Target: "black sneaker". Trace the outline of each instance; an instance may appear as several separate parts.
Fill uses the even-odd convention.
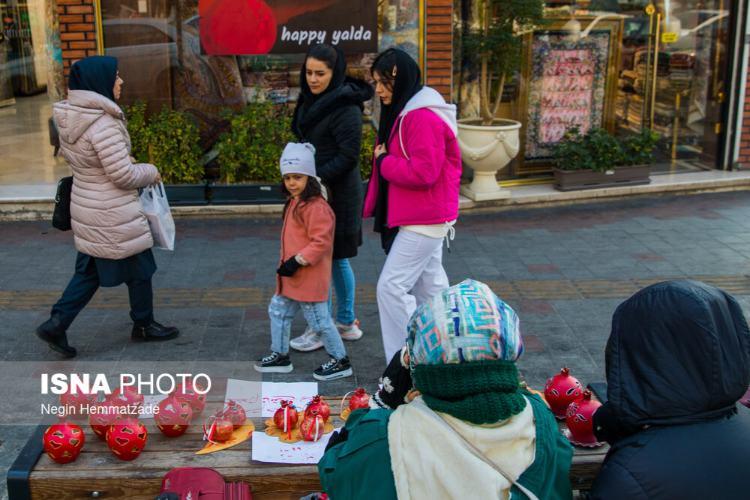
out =
[[[273,351],[271,354],[262,358],[254,364],[255,370],[262,373],[289,373],[294,369],[288,354],[284,355]]]
[[[352,376],[353,373],[350,362],[347,356],[346,356],[338,360],[332,358],[330,360],[314,370],[313,377],[318,380],[324,381],[337,379]]]

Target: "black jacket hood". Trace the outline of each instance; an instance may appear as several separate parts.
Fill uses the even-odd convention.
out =
[[[606,348],[607,402],[595,415],[596,436],[611,442],[636,432],[646,426],[686,424],[710,420],[736,412],[735,404],[747,390],[750,383],[750,331],[740,306],[732,296],[714,287],[695,281],[681,280],[655,284],[638,292],[618,307],[612,319],[612,330]]]

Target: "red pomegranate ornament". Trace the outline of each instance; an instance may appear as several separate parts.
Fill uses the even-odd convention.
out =
[[[327,422],[330,415],[330,405],[323,400],[320,395],[316,395],[307,406],[304,413],[304,419],[314,412],[320,417],[322,418],[324,423]]]
[[[245,424],[246,418],[246,413],[244,409],[240,404],[233,400],[229,400],[226,405],[222,413],[224,417],[231,421],[235,429],[240,427]]]
[[[120,415],[117,407],[107,400],[103,402],[97,403],[90,408],[89,421],[89,425],[94,432],[100,439],[105,440],[108,429],[113,424],[119,419]]]
[[[552,412],[559,419],[564,419],[568,405],[574,401],[582,397],[583,390],[581,384],[578,379],[570,375],[570,370],[566,367],[561,369],[560,373],[548,379],[545,385],[544,394]]]
[[[186,401],[191,407],[193,412],[193,416],[201,415],[206,405],[207,398],[205,393],[205,388],[190,378],[186,378],[183,383],[176,388],[170,395]]]
[[[569,431],[569,439],[574,444],[587,447],[593,447],[602,445],[597,440],[594,434],[593,427],[593,416],[597,409],[602,406],[600,402],[591,399],[593,394],[587,389],[583,394],[582,398],[573,402],[568,406],[566,416],[566,424]]]
[[[138,408],[142,407],[144,400],[144,396],[131,386],[126,386],[115,389],[107,399],[111,404],[125,409],[123,415],[137,416],[137,412]]]
[[[168,437],[177,437],[183,435],[188,428],[192,417],[192,409],[188,403],[175,397],[168,397],[158,403],[158,413],[154,413],[154,419],[160,431]]]
[[[94,406],[97,401],[97,396],[94,394],[89,394],[82,392],[73,393],[69,390],[60,396],[59,399],[60,403],[65,409],[64,416],[77,417],[89,413],[88,408]]]
[[[308,441],[318,441],[323,436],[325,429],[325,422],[321,415],[317,414],[317,410],[313,409],[305,416],[300,426],[300,430],[303,440]]]
[[[357,409],[365,409],[369,408],[370,397],[367,393],[363,387],[358,387],[354,392],[349,401],[349,408],[352,412]]]
[[[209,442],[214,443],[225,442],[232,438],[234,426],[230,420],[219,413],[219,414],[209,417],[208,422],[203,424],[204,436]]]
[[[108,446],[114,455],[118,458],[125,461],[131,461],[138,457],[145,447],[147,440],[147,430],[141,421],[133,417],[128,417],[117,421],[111,426],[107,432],[106,438]]]
[[[81,427],[75,424],[67,422],[61,422],[52,425],[47,428],[43,436],[43,444],[44,450],[51,460],[60,464],[65,464],[75,461],[79,455],[85,442],[85,436]]]
[[[280,408],[274,413],[273,420],[276,427],[280,430],[287,433],[288,438],[291,438],[291,433],[297,424],[298,420],[298,414],[295,405],[290,401],[283,400],[280,404]]]

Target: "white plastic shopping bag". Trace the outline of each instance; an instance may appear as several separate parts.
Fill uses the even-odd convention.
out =
[[[164,188],[163,183],[157,185],[149,186],[142,190],[140,197],[144,212],[148,221],[154,242],[154,247],[172,251],[174,250],[175,233],[175,226]]]

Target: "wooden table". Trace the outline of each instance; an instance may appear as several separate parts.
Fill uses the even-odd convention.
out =
[[[41,450],[41,434],[34,436],[8,474],[19,478],[17,485],[23,484],[24,467],[27,473],[31,499],[56,499],[93,498],[151,500],[159,493],[162,478],[168,470],[177,467],[212,467],[230,481],[244,480],[252,485],[254,499],[297,499],[311,492],[321,490],[315,465],[293,465],[269,464],[251,461],[250,440],[230,449],[206,455],[195,455],[196,451],[202,447],[200,425],[192,425],[188,433],[178,438],[166,438],[156,428],[152,419],[145,420],[149,434],[146,448],[138,458],[131,462],[120,461],[109,450],[104,442],[100,440],[85,425],[86,443],[79,458],[71,464],[61,465],[52,462]],[[606,446],[594,449],[576,448],[571,471],[573,489],[588,489],[597,473],[607,450]],[[264,426],[262,418],[254,421],[256,431],[263,432]],[[333,412],[337,409],[339,400],[329,399]],[[9,481],[10,500],[16,499]],[[342,424],[336,415],[336,427]],[[22,499],[23,493],[17,493],[17,497]]]

